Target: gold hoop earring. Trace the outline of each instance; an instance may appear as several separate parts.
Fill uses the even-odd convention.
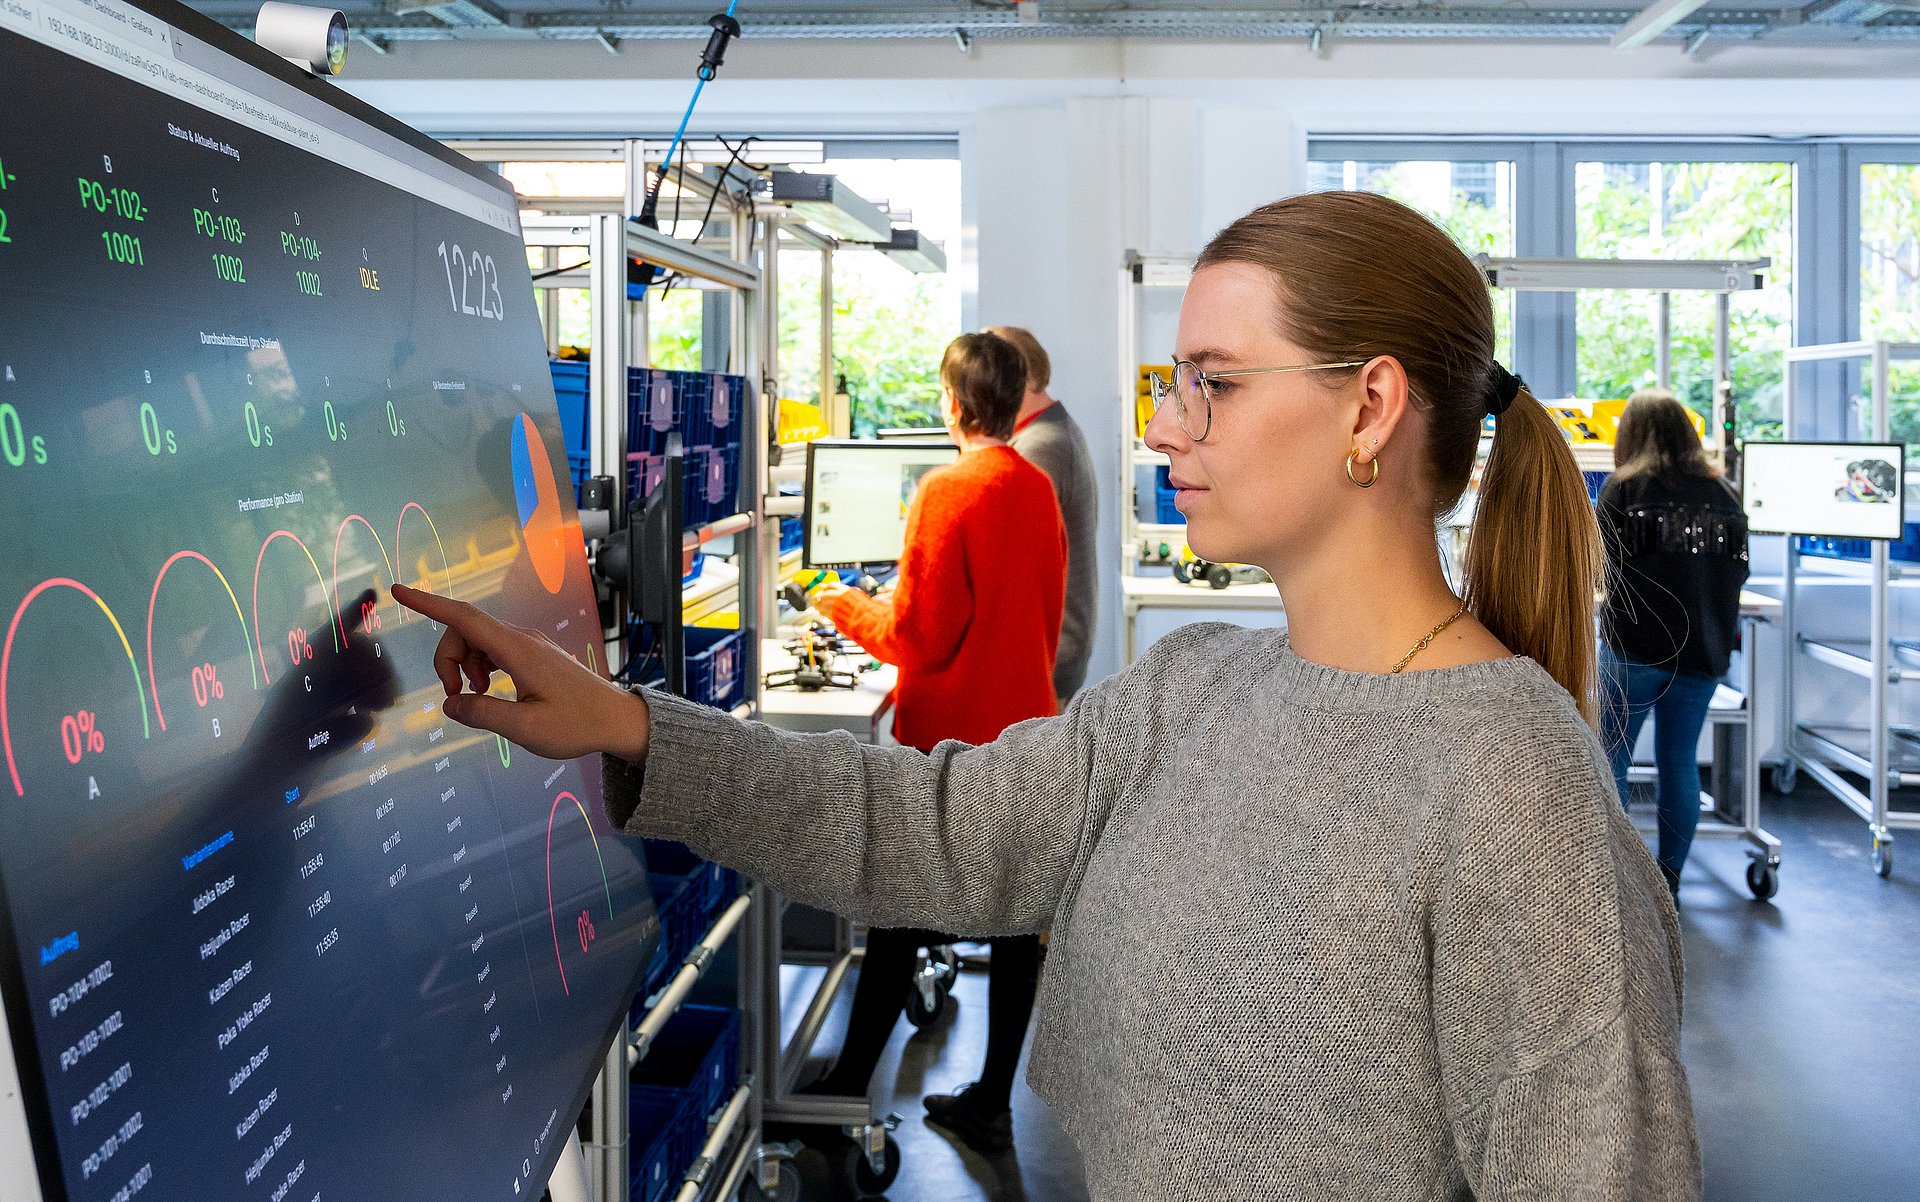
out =
[[[1372,467],[1372,474],[1364,482],[1355,475],[1355,467],[1356,457],[1360,452],[1357,447],[1347,455],[1345,467],[1347,476],[1350,482],[1361,488],[1370,488],[1377,482],[1380,472],[1380,460],[1376,457],[1369,461]]]

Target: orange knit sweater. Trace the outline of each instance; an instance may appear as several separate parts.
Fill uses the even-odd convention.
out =
[[[899,668],[894,733],[901,744],[928,751],[945,738],[975,744],[990,742],[1012,723],[1056,713],[1052,674],[1064,600],[1066,558],[1064,526],[1050,479],[1010,447],[995,446],[963,454],[956,463],[926,474],[909,509],[905,549],[894,594],[881,600],[849,592],[825,615],[876,658]]]

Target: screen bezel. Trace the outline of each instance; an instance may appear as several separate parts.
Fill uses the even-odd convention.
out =
[[[141,11],[235,59],[334,108],[349,117],[461,171],[473,181],[505,195],[488,198],[517,210],[517,198],[511,184],[501,175],[354,96],[343,91],[329,79],[323,79],[266,50],[234,30],[174,0],[116,0]]]
[[[1742,467],[1740,496],[1742,510],[1747,520],[1749,532],[1795,536],[1859,539],[1893,543],[1904,537],[1906,498],[1906,455],[1904,443],[1867,443],[1845,440],[1749,440],[1741,444]],[[1757,520],[1748,505],[1748,485],[1751,477],[1749,456],[1755,447],[1846,447],[1865,452],[1886,452],[1894,462],[1898,489],[1895,504],[1890,507],[1899,530],[1891,535],[1865,535],[1854,532],[1837,532],[1826,530],[1786,530]]]
[[[58,1154],[50,1097],[39,1060],[32,1013],[4,885],[0,881],[0,1182],[12,1202],[71,1202]],[[517,195],[505,178],[261,47],[234,31],[173,0],[115,0],[153,18],[264,75],[334,109],[351,120],[459,171],[477,196],[517,214]],[[595,1035],[598,1046],[609,1047],[626,1026],[627,1008],[623,1005]],[[578,1087],[568,1109],[576,1116],[584,1106],[595,1079],[590,1077]],[[636,962],[627,992],[635,991],[646,966]],[[17,1172],[24,1172],[24,1195],[15,1194]],[[557,1157],[564,1141],[553,1145]],[[510,233],[520,238],[517,222]]]
[[[873,450],[897,452],[904,447],[931,447],[937,444],[900,439],[882,441],[858,439],[824,439],[808,442],[808,447],[802,516],[803,533],[801,566],[812,569],[865,567],[897,563],[893,559],[820,562],[813,555],[812,519],[815,496],[816,451],[821,448],[832,450]],[[956,462],[960,454],[960,447],[948,444]]]

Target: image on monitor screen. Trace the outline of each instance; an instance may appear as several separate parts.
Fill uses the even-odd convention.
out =
[[[549,761],[445,719],[430,656],[441,631],[391,600],[395,581],[476,604],[597,663],[602,638],[512,192],[494,178],[346,100],[326,101],[272,58],[162,0],[32,0],[0,11],[0,449],[0,1000],[4,1005],[0,1133],[27,1131],[33,1185],[43,1199],[538,1198],[658,934],[642,856],[603,814],[598,761]]]
[[[952,443],[930,444],[907,441],[820,441],[809,444],[802,559],[809,568],[888,564],[899,560],[906,544],[907,517],[918,488],[928,473],[955,461],[960,451]]]
[[[1742,500],[1753,531],[1847,538],[1898,539],[1904,534],[1904,448],[1900,445],[1806,442],[1747,442],[1742,451]]]

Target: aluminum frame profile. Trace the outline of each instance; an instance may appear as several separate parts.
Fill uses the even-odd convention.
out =
[[[1611,40],[1644,13],[1638,7],[1504,7],[1484,2],[1459,6],[1427,3],[1391,8],[1365,3],[1257,8],[1244,4],[1171,7],[1141,2],[1122,7],[1052,0],[1025,21],[1017,9],[945,3],[926,6],[775,8],[756,13],[751,28],[753,38],[814,39],[951,38],[958,28],[974,38],[1084,38],[1309,39],[1317,29],[1348,39]],[[705,39],[710,32],[697,5],[674,10],[584,6],[575,10],[511,10],[503,26],[455,27],[423,14],[401,17],[382,12],[351,19],[356,33],[389,40],[589,39]],[[1721,39],[1750,39],[1812,27],[1862,43],[1920,41],[1920,12],[1886,0],[1819,0],[1802,8],[1700,8],[1653,40],[1679,43],[1703,30]],[[207,7],[233,25],[250,22],[252,17],[215,2]]]
[[[1624,25],[1611,41],[1611,47],[1617,51],[1633,50],[1653,41],[1682,21],[1692,16],[1707,4],[1709,0],[1654,0],[1642,12]]]
[[[1765,272],[1772,264],[1768,257],[1745,260],[1643,260],[1539,258],[1498,258],[1480,254],[1473,258],[1490,285],[1512,291],[1567,292],[1594,289],[1664,292],[1675,291],[1735,292],[1759,290],[1765,286]]]

